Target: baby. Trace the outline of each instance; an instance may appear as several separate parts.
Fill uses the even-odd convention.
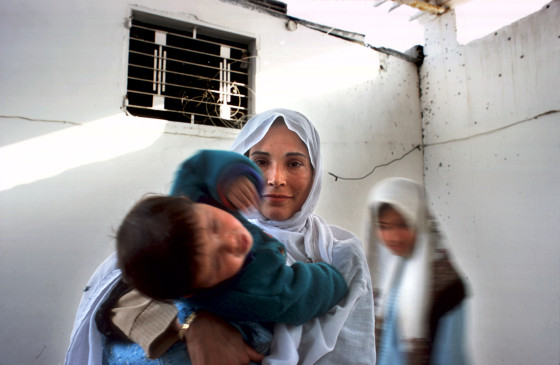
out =
[[[345,296],[348,289],[345,280],[335,267],[326,263],[309,263],[297,262],[287,267],[284,245],[244,218],[236,209],[245,210],[258,205],[263,180],[259,168],[249,159],[242,155],[227,151],[202,150],[184,162],[177,173],[171,196],[151,196],[143,199],[133,207],[124,220],[117,233],[117,253],[124,280],[132,286],[150,297],[161,300],[184,298],[194,310],[203,309],[233,321],[281,322],[295,324],[302,324],[315,317],[325,313]]]

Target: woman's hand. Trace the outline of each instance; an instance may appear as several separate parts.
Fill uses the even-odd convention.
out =
[[[232,184],[227,188],[226,197],[231,204],[238,210],[242,211],[247,213],[251,207],[257,209],[260,202],[260,197],[258,192],[255,186],[251,180],[245,176],[242,176],[234,180]]]
[[[252,348],[244,342],[240,332],[228,323],[216,316],[207,312],[202,311],[197,313],[197,317],[193,322],[186,333],[186,343],[190,358],[193,365],[232,365],[249,364],[250,361],[259,362],[264,358],[264,355],[258,353]]]

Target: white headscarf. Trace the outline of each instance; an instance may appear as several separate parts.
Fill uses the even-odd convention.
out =
[[[298,112],[285,109],[273,109],[257,115],[249,120],[231,146],[231,150],[243,154],[260,141],[266,134],[271,126],[278,118],[282,118],[289,129],[295,132],[307,147],[314,170],[312,187],[309,194],[300,211],[296,212],[293,216],[284,221],[278,221],[270,220],[258,213],[250,218],[256,218],[253,222],[278,239],[288,247],[297,248],[297,253],[292,249],[288,249],[290,263],[307,260],[332,262],[332,254],[333,236],[328,224],[320,217],[313,213],[319,199],[322,181],[322,165],[320,149],[320,138],[315,128],[305,116]],[[304,253],[304,258],[299,254]]]
[[[384,278],[381,282],[381,300],[377,300],[378,310],[378,316],[383,317],[388,309],[387,304],[384,300],[394,285],[400,286],[399,291],[399,303],[397,315],[401,337],[405,339],[426,338],[429,334],[429,318],[428,314],[431,305],[432,271],[432,263],[437,245],[441,244],[437,236],[432,229],[433,218],[429,212],[423,187],[415,181],[403,178],[388,178],[380,182],[373,188],[368,201],[371,217],[370,222],[372,230],[375,230],[379,209],[384,204],[389,204],[402,215],[409,228],[415,231],[416,239],[414,247],[410,257],[404,258],[390,254],[384,245],[380,245],[380,257],[382,262]],[[399,282],[395,282],[397,275],[401,268],[403,272]],[[372,233],[370,237],[376,237]]]

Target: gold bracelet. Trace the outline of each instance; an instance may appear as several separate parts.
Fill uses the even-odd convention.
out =
[[[197,315],[196,312],[192,312],[187,318],[185,322],[181,327],[178,333],[178,338],[182,341],[184,342],[185,336],[187,331],[193,322],[196,318]]]

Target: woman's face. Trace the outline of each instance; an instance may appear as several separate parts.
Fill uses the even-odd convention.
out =
[[[409,257],[413,250],[416,238],[413,230],[409,228],[403,217],[395,209],[388,205],[384,205],[380,210],[377,223],[377,234],[379,238],[388,249],[395,255],[403,257]]]
[[[253,146],[249,151],[249,156],[261,169],[265,178],[265,186],[260,211],[263,216],[271,220],[284,221],[291,217],[301,209],[308,196],[312,186],[313,178],[313,169],[307,148],[296,133],[288,129],[284,122],[275,122],[261,141]]]

